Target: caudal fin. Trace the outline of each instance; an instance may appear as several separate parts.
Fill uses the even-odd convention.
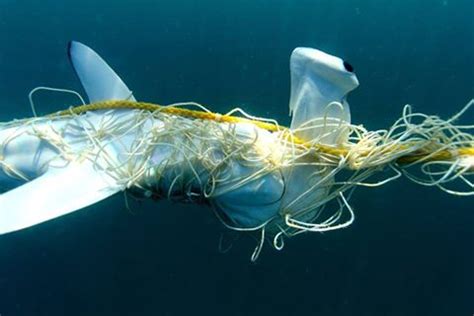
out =
[[[87,161],[79,163],[71,163],[63,168],[52,168],[46,173],[38,178],[0,195],[0,235],[25,228],[56,218],[83,208],[100,201],[122,190],[109,175],[103,172],[95,169],[91,162]]]

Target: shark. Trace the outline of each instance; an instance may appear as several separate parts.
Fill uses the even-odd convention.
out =
[[[308,176],[318,170],[316,166],[282,167],[236,186],[234,182],[217,182],[212,195],[204,195],[202,188],[210,182],[209,168],[196,158],[191,161],[186,158],[192,153],[180,145],[187,141],[183,135],[174,135],[166,120],[149,117],[137,121],[137,111],[128,109],[93,110],[82,114],[57,118],[48,117],[30,118],[0,123],[0,190],[0,234],[10,233],[33,226],[82,209],[126,190],[153,188],[162,192],[197,195],[205,199],[234,226],[244,228],[260,227],[288,209],[302,193],[310,189],[315,180],[309,180]],[[360,85],[351,65],[340,58],[313,48],[299,47],[292,52],[290,59],[291,91],[289,104],[292,130],[297,130],[314,120],[332,118],[350,124],[351,118],[347,95]],[[73,40],[67,47],[68,57],[90,103],[108,100],[125,100],[136,101],[134,94],[112,68],[92,48]],[[245,123],[223,124],[221,128],[226,132],[232,130],[238,139],[259,139],[254,145],[265,151],[285,152],[289,150],[279,144],[276,134]],[[224,179],[246,179],[264,167],[261,162],[250,165],[235,160],[225,164],[220,173]],[[298,137],[310,140],[324,134],[320,141],[327,144],[335,144],[344,135],[334,126],[330,132],[319,127],[300,130]],[[316,199],[321,199],[327,194],[334,177],[328,175],[324,188],[316,190],[311,198],[298,199],[299,208],[305,208]],[[160,143],[151,145],[141,152],[137,148],[152,135],[169,135]],[[221,141],[210,145],[215,147],[212,159],[222,162]],[[177,187],[176,173],[184,176],[179,181],[188,187],[184,192]],[[113,126],[116,134],[105,136],[108,126]],[[192,140],[192,146],[201,146],[198,140]],[[133,154],[133,165],[129,160]]]

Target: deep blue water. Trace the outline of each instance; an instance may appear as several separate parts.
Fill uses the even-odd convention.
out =
[[[288,241],[282,253],[266,247],[256,265],[249,262],[255,241],[245,236],[238,239],[228,253],[220,253],[217,246],[220,234],[225,231],[206,207],[147,201],[133,204],[134,214],[126,209],[121,195],[65,217],[16,233],[0,237],[0,315],[402,315],[471,315],[474,311],[474,199],[446,195],[437,189],[420,187],[405,179],[380,188],[357,190],[351,202],[356,212],[356,222],[348,229],[322,234],[303,235]],[[353,121],[372,129],[388,127],[400,114],[404,104],[410,103],[420,112],[449,116],[474,97],[474,4],[471,0],[391,1],[300,1],[294,0],[254,1],[24,1],[0,0],[0,121],[30,116],[26,93],[39,84],[81,90],[65,55],[67,42],[72,39],[82,41],[97,50],[120,74],[139,99],[161,103],[195,100],[220,113],[238,105],[254,115],[273,117],[288,125],[289,70],[287,61],[293,48],[299,46],[315,47],[344,58],[354,66],[361,85],[350,97]],[[44,113],[63,108],[75,100],[61,96],[41,95],[38,99],[40,112]],[[473,123],[474,114],[471,110],[463,120]]]

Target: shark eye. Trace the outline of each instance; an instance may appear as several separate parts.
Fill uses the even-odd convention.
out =
[[[354,72],[354,70],[353,66],[346,61],[343,61],[343,65],[345,69],[349,72]]]

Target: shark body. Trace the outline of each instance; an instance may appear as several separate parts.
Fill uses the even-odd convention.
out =
[[[0,234],[17,231],[86,207],[121,191],[133,188],[130,183],[146,192],[148,188],[169,194],[196,194],[203,197],[202,186],[209,181],[210,175],[207,168],[193,154],[193,146],[200,147],[199,138],[189,143],[185,135],[179,134],[160,139],[160,143],[144,142],[150,137],[166,134],[170,127],[167,120],[140,116],[137,110],[118,109],[93,111],[71,117],[27,119],[0,124],[0,186],[8,190],[0,194]],[[350,123],[350,111],[346,99],[347,94],[358,86],[358,81],[348,64],[336,57],[311,48],[296,48],[291,57],[290,66],[292,83],[290,106],[293,116],[291,128],[296,129],[313,119],[328,116]],[[244,228],[257,227],[272,219],[293,203],[295,199],[311,185],[306,176],[315,172],[316,167],[300,166],[270,172],[235,189],[231,183],[218,183],[214,189],[212,196],[207,197],[211,205],[227,217],[234,226]],[[111,99],[135,100],[132,92],[100,56],[88,47],[78,42],[71,42],[68,49],[69,57],[91,103]],[[255,146],[282,152],[289,149],[279,145],[275,134],[251,125],[238,123],[233,125],[222,124],[223,131],[233,131],[239,140],[259,139]],[[226,163],[220,174],[225,179],[245,179],[265,166],[264,162],[248,165],[236,161]],[[313,139],[323,132],[319,128],[301,132],[301,137]],[[205,144],[216,149],[213,158],[219,163],[221,141]],[[320,139],[331,145],[341,136],[336,133]],[[326,107],[332,102],[337,102],[343,106],[335,110]],[[311,199],[325,196],[327,190],[322,188]],[[144,143],[154,143],[153,148],[145,150],[139,146]],[[164,170],[160,170],[160,178],[156,177],[156,166],[169,166]],[[179,151],[169,150],[187,142],[188,146],[184,146]],[[183,186],[176,186],[177,169],[182,177],[178,180]],[[115,131],[113,136],[106,133],[112,127]],[[310,202],[302,199],[300,207]],[[195,157],[191,162],[187,157]]]

